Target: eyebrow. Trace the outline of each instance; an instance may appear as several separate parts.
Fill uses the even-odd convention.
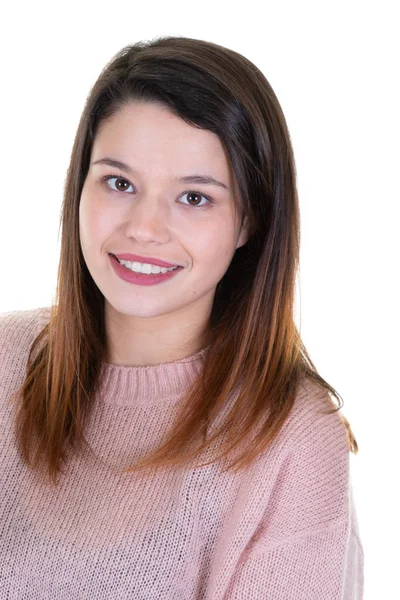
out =
[[[230,190],[225,184],[217,180],[210,176],[203,175],[197,174],[193,174],[182,177],[177,180],[180,182],[191,183],[206,184],[219,186],[227,190]],[[107,165],[124,171],[130,174],[130,175],[134,175],[133,170],[126,164],[120,161],[106,157],[92,162],[92,165],[101,164]]]

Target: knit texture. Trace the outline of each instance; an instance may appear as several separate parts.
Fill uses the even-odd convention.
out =
[[[157,447],[171,426],[184,392],[201,372],[205,350],[182,360],[149,367],[128,367],[102,363],[102,386],[85,432],[90,447],[70,457],[55,488],[39,472],[28,468],[23,462],[13,434],[14,404],[9,400],[24,380],[29,349],[35,336],[45,324],[49,314],[46,308],[0,314],[0,599],[9,600],[137,599],[141,600],[362,600],[364,561],[350,479],[347,432],[338,412],[326,416],[317,412],[332,407],[329,397],[307,381],[300,386],[293,411],[272,446],[244,471],[223,473],[219,462],[200,468],[165,469],[153,474],[119,472]]]

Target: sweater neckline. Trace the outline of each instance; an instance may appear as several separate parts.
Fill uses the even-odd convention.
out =
[[[170,362],[155,365],[143,366],[132,366],[118,365],[102,361],[99,392],[101,402],[110,405],[123,406],[163,404],[176,401],[189,389],[201,373],[206,353],[210,346],[208,346],[187,357]]]

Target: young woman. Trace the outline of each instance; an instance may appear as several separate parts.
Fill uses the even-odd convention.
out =
[[[228,600],[361,600],[363,591],[363,555],[349,472],[349,452],[357,452],[357,443],[341,411],[341,396],[319,375],[302,343],[293,319],[295,282],[299,253],[299,213],[292,148],[284,116],[271,86],[254,64],[236,52],[213,43],[182,37],[164,37],[123,48],[103,70],[89,95],[77,131],[66,182],[62,214],[62,238],[56,302],[50,307],[0,315],[0,422],[2,430],[0,504],[0,598]]]

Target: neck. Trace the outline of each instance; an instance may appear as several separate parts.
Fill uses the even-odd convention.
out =
[[[118,312],[106,302],[105,307],[105,317],[107,344],[107,362],[116,365],[122,365],[136,367],[156,365],[172,362],[188,357],[198,352],[208,344],[207,321],[197,321],[193,323],[189,318],[181,318],[173,323],[163,315],[154,317],[140,318],[127,315]]]

